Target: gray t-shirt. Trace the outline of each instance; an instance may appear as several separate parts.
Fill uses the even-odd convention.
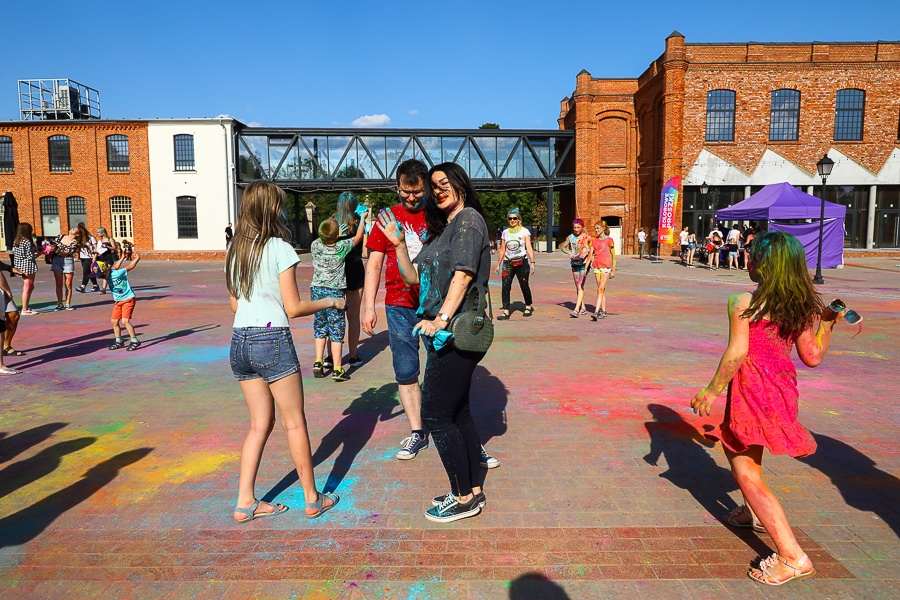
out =
[[[415,261],[418,266],[420,282],[420,305],[416,315],[432,319],[436,317],[447,295],[451,281],[456,271],[467,271],[474,274],[472,285],[477,285],[485,295],[490,277],[491,261],[488,229],[482,216],[473,208],[467,207],[458,213],[439,236],[433,239],[426,239],[425,244]]]
[[[314,272],[311,285],[321,287],[337,289],[345,289],[347,286],[346,282],[345,261],[348,255],[354,246],[354,241],[350,239],[339,240],[332,247],[325,244],[319,239],[315,239],[311,246],[311,252]]]

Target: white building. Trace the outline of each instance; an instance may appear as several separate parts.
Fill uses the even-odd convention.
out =
[[[226,115],[211,119],[164,119],[148,121],[148,138],[154,251],[205,251],[225,249],[224,228],[235,220],[236,202],[234,175],[234,132],[236,120]]]

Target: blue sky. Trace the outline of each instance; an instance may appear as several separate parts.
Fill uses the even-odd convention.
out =
[[[103,118],[213,117],[225,112],[249,124],[288,127],[351,127],[363,124],[408,128],[473,128],[485,122],[497,122],[504,128],[556,128],[560,100],[574,90],[576,73],[585,68],[596,77],[637,77],[663,50],[665,37],[677,28],[689,42],[897,40],[900,36],[900,1],[810,2],[757,0],[751,3],[695,2],[562,2],[466,0],[451,2],[314,2],[160,0],[151,2],[93,0],[79,9],[71,2],[43,1],[38,10],[25,1],[4,1],[5,41],[0,70],[0,120],[18,120],[17,79],[69,77],[100,91]],[[569,7],[569,14],[557,13],[556,6]]]

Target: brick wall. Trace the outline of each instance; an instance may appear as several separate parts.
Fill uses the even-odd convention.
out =
[[[770,149],[814,175],[817,161],[832,147],[877,174],[898,144],[898,120],[900,116],[900,42],[855,43],[717,44],[687,44],[677,31],[667,38],[665,52],[635,79],[597,79],[585,70],[577,75],[575,92],[561,103],[559,127],[576,131],[576,189],[563,197],[563,229],[576,214],[589,222],[601,215],[622,213],[623,252],[636,252],[636,229],[642,225],[647,231],[656,225],[661,187],[669,177],[684,176],[704,148],[751,175],[765,151]],[[795,142],[769,142],[770,92],[781,87],[801,91],[799,140]],[[848,87],[866,91],[863,140],[858,142],[833,141],[836,91]],[[736,90],[735,143],[706,143],[706,92],[716,89]],[[625,127],[614,125],[612,119],[621,119]],[[663,247],[663,255],[676,248]]]
[[[18,201],[20,220],[32,223],[37,235],[43,235],[39,201],[41,197],[52,196],[58,199],[61,230],[65,231],[69,226],[66,202],[67,197],[78,196],[85,198],[88,228],[93,232],[98,226],[103,226],[112,234],[110,198],[117,196],[131,197],[134,241],[141,249],[153,249],[147,124],[142,122],[86,121],[37,122],[0,122],[0,134],[13,138],[15,169],[13,173],[0,173],[0,190],[11,190]],[[130,170],[126,172],[109,172],[107,165],[106,137],[115,134],[128,136]],[[50,172],[48,137],[54,135],[68,136],[70,144],[71,172]]]

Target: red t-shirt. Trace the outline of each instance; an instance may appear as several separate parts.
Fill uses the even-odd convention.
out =
[[[369,250],[384,253],[386,265],[385,276],[385,287],[386,291],[385,300],[386,305],[419,308],[419,290],[418,286],[410,288],[403,282],[398,266],[395,247],[387,239],[376,224],[369,235],[366,246]],[[399,223],[406,231],[406,244],[411,260],[414,260],[422,248],[422,243],[426,235],[427,229],[424,210],[414,213],[410,212],[403,205],[397,204],[390,209]]]
[[[614,245],[613,239],[610,237],[603,238],[605,239],[594,238],[590,241],[594,250],[594,254],[592,268],[612,268],[612,258],[610,250]]]

